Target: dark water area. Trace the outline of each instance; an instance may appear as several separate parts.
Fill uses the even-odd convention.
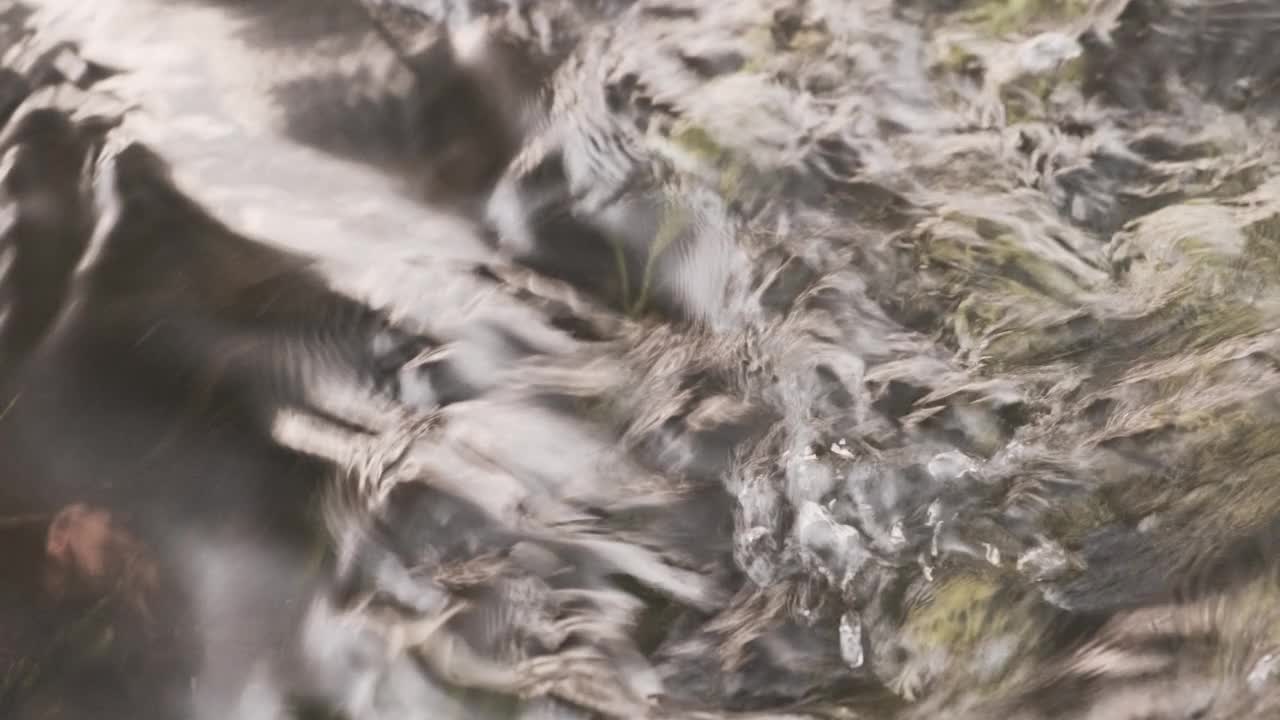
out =
[[[739,718],[1110,720],[1280,716],[1280,394],[1280,5],[1262,0],[32,0],[0,4],[0,718],[142,719]]]

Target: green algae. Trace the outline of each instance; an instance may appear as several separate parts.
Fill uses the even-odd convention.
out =
[[[1108,499],[1096,493],[1087,493],[1058,500],[1042,519],[1043,526],[1053,538],[1067,546],[1072,546],[1080,543],[1091,533],[1098,529],[1116,523],[1119,518]]]
[[[981,55],[971,51],[960,43],[951,43],[945,46],[945,50],[933,59],[929,67],[930,74],[934,78],[947,75],[967,76],[978,79],[984,65]]]
[[[987,624],[991,621],[1000,622],[1000,617],[991,618],[989,611],[993,599],[1001,589],[1000,584],[988,578],[966,573],[939,583],[940,587],[933,591],[927,602],[910,613],[904,626],[908,633],[923,646],[959,649],[970,647],[990,629]]]
[[[1050,629],[1050,612],[1036,593],[1010,572],[967,562],[964,567],[943,568],[940,576],[926,583],[922,596],[915,601],[906,616],[898,636],[911,654],[890,684],[906,699],[914,699],[940,681],[959,682],[985,693],[995,693],[1012,688],[1027,669],[1020,661]]]
[[[1042,24],[1066,22],[1079,18],[1089,11],[1089,0],[988,0],[969,10],[966,17],[969,21],[975,23],[993,35],[1002,36],[1025,31]]]
[[[672,204],[665,212],[657,232],[649,248],[637,297],[630,307],[629,314],[637,316],[643,313],[647,304],[657,260],[667,248],[679,238],[692,224],[692,212],[680,204]]]
[[[1064,61],[1054,68],[1045,72],[1024,74],[1000,87],[999,95],[1005,110],[1007,123],[1015,124],[1042,119],[1054,93],[1061,87],[1080,87],[1086,75],[1086,59],[1084,54]]]
[[[703,161],[714,164],[721,162],[728,155],[727,150],[716,142],[707,130],[699,126],[690,124],[684,124],[674,131],[671,136],[672,141],[682,150]]]
[[[1086,341],[1094,326],[1088,319],[1087,283],[1070,270],[1042,254],[1001,221],[955,213],[945,217],[953,225],[922,237],[916,247],[919,256],[941,279],[940,293],[952,302],[943,330],[951,335],[961,350],[980,355],[983,362],[999,367],[1071,351]]]

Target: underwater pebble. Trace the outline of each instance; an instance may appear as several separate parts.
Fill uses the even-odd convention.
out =
[[[832,491],[836,483],[835,474],[827,464],[813,458],[791,456],[786,465],[787,487],[788,499],[792,505],[799,505],[807,501],[817,501]]]
[[[860,616],[853,612],[847,612],[842,615],[839,628],[840,647],[842,659],[852,669],[859,669],[864,663],[864,652],[862,642],[862,625]]]
[[[967,473],[976,472],[978,467],[972,458],[958,451],[947,451],[939,454],[930,459],[926,466],[928,473],[939,482],[949,482],[959,478]]]
[[[821,557],[830,558],[826,571],[834,576],[844,576],[866,560],[866,551],[862,544],[861,536],[855,528],[837,523],[824,508],[813,502],[804,502],[797,515],[793,534],[799,545],[816,553]]]
[[[768,528],[756,526],[740,534],[735,545],[735,560],[756,586],[766,586],[775,580],[776,568],[770,556],[775,548]]]
[[[1056,542],[1046,542],[1025,552],[1018,558],[1016,566],[1018,571],[1033,581],[1038,582],[1049,581],[1060,577],[1066,572],[1070,565],[1070,561],[1064,548]]]
[[[1251,691],[1259,692],[1268,684],[1274,680],[1280,670],[1280,656],[1274,653],[1268,653],[1259,660],[1250,671],[1246,679],[1247,684]]]

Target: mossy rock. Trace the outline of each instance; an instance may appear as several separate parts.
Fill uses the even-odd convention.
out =
[[[993,691],[1016,676],[1023,664],[1018,660],[1035,649],[1048,630],[1051,610],[1037,592],[1011,571],[983,565],[975,561],[946,565],[910,602],[898,634],[898,642],[909,655],[896,678],[889,681],[906,698],[915,699],[933,689],[980,686]]]
[[[1089,10],[1089,0],[979,0],[970,5],[966,14],[969,21],[977,24],[989,33],[998,36],[1028,32],[1040,26],[1071,21],[1084,16]]]
[[[1046,72],[1023,75],[1001,86],[999,93],[1006,115],[1006,120],[1010,125],[1042,119],[1049,114],[1047,110],[1054,94],[1059,88],[1072,87],[1079,88],[1084,80],[1086,71],[1086,58],[1082,55],[1062,62],[1055,68]]]
[[[1112,507],[1102,495],[1094,493],[1083,493],[1074,497],[1058,499],[1042,520],[1043,526],[1050,536],[1068,546],[1077,545],[1096,530],[1116,522],[1118,517]]]
[[[718,164],[724,160],[728,154],[727,150],[717,143],[706,129],[696,125],[688,124],[683,124],[674,128],[671,137],[672,142],[683,151],[700,160],[712,164]]]

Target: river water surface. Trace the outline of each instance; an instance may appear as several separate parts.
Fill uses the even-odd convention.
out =
[[[1,4],[4,231],[0,255],[0,717],[35,718],[1244,718],[1280,714],[1280,586],[1273,550],[1280,539],[1280,237],[1280,7],[1264,0],[437,0],[35,0]]]

